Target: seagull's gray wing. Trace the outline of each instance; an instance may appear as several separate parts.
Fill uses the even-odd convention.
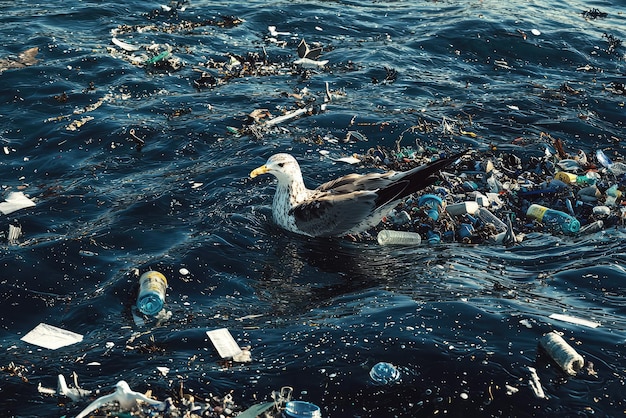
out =
[[[375,192],[362,191],[335,195],[331,193],[322,193],[292,208],[290,212],[294,217],[297,228],[306,234],[314,236],[342,236],[347,231],[361,223],[364,219],[373,214],[376,208],[376,200],[378,196]]]
[[[389,172],[387,173],[351,174],[349,174],[323,184],[316,188],[317,191],[324,191],[336,193],[350,193],[356,191],[374,191],[388,186],[392,183],[392,179],[395,172]]]

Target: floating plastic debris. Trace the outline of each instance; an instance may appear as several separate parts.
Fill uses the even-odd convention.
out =
[[[142,47],[130,44],[113,37],[112,42],[117,46],[121,48],[126,51],[130,51],[130,52],[139,50]]]
[[[531,377],[529,381],[529,385],[532,390],[537,398],[544,399],[548,399],[544,392],[540,381],[535,368],[528,366],[528,370],[531,372]]]
[[[271,36],[275,37],[282,36],[291,36],[291,33],[289,32],[283,32],[277,31],[277,27],[275,26],[268,26],[268,30]]]
[[[18,224],[11,223],[13,224],[9,224],[9,229],[7,239],[8,243],[13,245],[17,243],[17,241],[21,235],[22,231],[21,226]]]
[[[557,227],[564,233],[574,234],[580,231],[580,222],[575,218],[563,212],[551,209],[537,204],[533,204],[528,209],[526,215],[528,217],[536,220],[552,227]]]
[[[507,225],[486,208],[482,207],[477,210],[476,214],[478,217],[480,219],[487,224],[493,225],[497,232],[503,232],[507,231]]]
[[[560,366],[562,370],[570,375],[576,375],[578,371],[580,371],[584,365],[584,358],[574,350],[561,336],[554,332],[552,332],[544,335],[539,342],[540,344],[551,358]]]
[[[0,202],[0,212],[6,215],[21,209],[35,206],[35,204],[32,200],[25,196],[23,192],[11,192],[6,198],[4,202]]]
[[[161,366],[157,366],[156,368],[162,376],[167,376],[170,370],[170,368]]]
[[[241,353],[241,349],[230,333],[228,329],[224,328],[208,331],[206,332],[211,341],[218,352],[219,355],[223,358],[231,358]]]
[[[394,383],[400,380],[401,376],[400,372],[393,364],[386,362],[379,362],[372,367],[369,374],[372,380],[377,383],[384,385]]]
[[[469,201],[465,202],[462,202],[446,205],[445,211],[454,216],[458,215],[469,214],[474,215],[479,208],[479,204],[475,201]]]
[[[598,328],[601,324],[597,322],[591,321],[584,319],[570,316],[566,315],[553,313],[549,317],[549,318],[580,325],[586,326],[592,328]]]
[[[321,418],[321,411],[319,407],[313,403],[301,401],[290,401],[286,403],[284,412],[287,418]]]
[[[155,64],[160,61],[165,59],[166,58],[171,54],[170,51],[163,51],[157,55],[147,60],[146,59],[146,64]]]
[[[156,271],[148,271],[139,278],[139,284],[140,286],[137,301],[137,307],[143,314],[151,316],[158,314],[163,309],[167,285],[167,280],[164,275]]]
[[[605,167],[608,168],[613,164],[609,157],[601,150],[597,150],[596,153],[596,157],[598,161],[601,164]]]
[[[512,395],[520,391],[519,390],[519,389],[510,385],[506,384],[505,387],[507,391],[506,394],[508,395]]]
[[[360,163],[361,161],[360,159],[353,156],[349,156],[351,157],[346,157],[336,158],[332,160],[334,161],[347,163],[352,165]]]
[[[269,120],[265,122],[264,126],[268,127],[276,125],[281,123],[295,118],[308,112],[312,112],[314,110],[311,108],[300,108],[282,115]]]
[[[439,212],[443,204],[442,199],[438,196],[431,194],[425,194],[420,197],[418,201],[418,207],[424,207],[428,217],[437,222],[440,214]]]
[[[241,352],[232,356],[233,361],[235,362],[242,363],[247,363],[252,361],[251,352],[250,347],[241,347]]]
[[[380,245],[421,245],[421,237],[419,233],[407,231],[380,230],[377,236],[377,240]]]
[[[83,335],[79,334],[43,323],[41,323],[21,338],[22,341],[45,348],[55,350],[59,348],[77,343],[83,341]]]

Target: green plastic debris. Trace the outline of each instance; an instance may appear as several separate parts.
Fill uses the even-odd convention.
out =
[[[165,51],[151,58],[146,61],[146,64],[154,64],[166,58],[170,55],[170,52],[169,51]]]

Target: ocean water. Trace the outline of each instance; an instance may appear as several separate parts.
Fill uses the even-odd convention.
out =
[[[272,224],[270,206],[275,184],[272,178],[249,179],[247,174],[276,152],[290,152],[299,159],[310,187],[349,172],[374,169],[334,162],[318,153],[323,149],[335,156],[364,155],[370,147],[421,144],[437,148],[497,149],[524,156],[543,154],[546,134],[592,156],[597,148],[624,157],[625,71],[626,5],[605,1],[271,1],[107,2],[58,0],[49,2],[0,1],[1,62],[7,69],[0,74],[0,175],[3,197],[13,190],[25,192],[37,205],[0,217],[0,232],[18,222],[23,234],[16,242],[0,241],[0,318],[0,408],[5,416],[36,417],[76,416],[88,404],[39,393],[38,386],[55,387],[58,374],[77,373],[81,387],[107,394],[119,379],[162,400],[179,390],[180,384],[199,398],[230,393],[242,408],[267,400],[271,391],[292,385],[295,398],[319,404],[323,417],[508,416],[622,416],[626,410],[625,228],[619,226],[576,238],[534,232],[515,247],[453,244],[407,248],[380,247],[374,240],[310,239],[285,233]],[[131,315],[138,285],[134,270],[159,269],[170,281],[165,305],[172,318],[138,324]],[[586,367],[574,377],[565,376],[538,348],[539,337],[555,329],[586,359]],[[84,335],[82,342],[55,350],[42,349],[19,340],[41,321]],[[240,346],[250,345],[253,362],[224,367],[205,331],[227,327]],[[255,135],[246,130],[252,110],[267,109],[275,116],[299,104],[314,106],[316,112]],[[303,72],[291,65],[300,39],[322,45],[326,67]],[[389,361],[401,369],[402,381],[388,386],[373,385],[368,370],[379,361]],[[554,312],[600,322],[595,329],[549,319]],[[529,386],[529,367],[535,367],[548,399],[537,398]],[[141,47],[138,64],[111,41],[113,37]],[[176,61],[144,62],[166,49]],[[24,65],[18,54],[36,46],[39,53]],[[343,142],[349,131],[357,130],[369,140]],[[445,120],[476,136],[444,130]],[[335,96],[322,110],[326,83]],[[270,71],[254,71],[252,56]],[[285,34],[270,35],[268,25]],[[234,72],[245,61],[248,71]],[[155,368],[169,367],[166,377]]]

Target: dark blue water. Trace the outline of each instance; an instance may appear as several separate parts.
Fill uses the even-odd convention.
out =
[[[0,218],[0,231],[16,220],[24,232],[16,244],[1,243],[0,409],[7,416],[74,416],[88,404],[40,394],[36,386],[55,387],[57,375],[77,373],[82,387],[106,393],[120,379],[163,400],[183,386],[199,397],[229,394],[244,408],[266,399],[283,385],[294,386],[294,397],[320,405],[323,417],[506,416],[621,416],[626,409],[625,229],[619,226],[577,238],[534,232],[516,247],[452,244],[399,249],[378,246],[375,241],[317,240],[286,234],[272,225],[270,206],[275,184],[269,178],[249,180],[247,174],[276,152],[292,152],[301,162],[307,183],[312,186],[360,168],[320,158],[319,149],[338,155],[365,154],[370,147],[421,144],[434,147],[496,149],[524,156],[543,155],[546,134],[590,155],[602,148],[614,158],[624,155],[625,96],[618,90],[625,80],[626,7],[609,2],[555,1],[466,2],[434,1],[354,2],[350,1],[221,2],[197,1],[174,4],[168,13],[156,2],[0,2],[1,57],[15,62],[22,51],[38,46],[37,62],[0,73],[0,175],[3,193],[21,190],[37,204]],[[138,326],[131,316],[137,281],[132,269],[158,269],[169,278],[167,309],[173,312],[170,320]],[[592,367],[569,379],[537,349],[538,338],[550,330],[560,331]],[[245,130],[249,112],[265,108],[275,115],[304,103],[320,108],[326,84],[337,95],[323,112],[285,123],[256,137]],[[225,368],[204,332],[226,326],[240,345],[252,346],[253,363]],[[83,342],[53,351],[27,344],[19,339],[41,321],[85,335]],[[111,41],[112,35],[135,45],[157,44],[157,54],[167,43],[183,68],[134,64]],[[300,39],[323,45],[326,68],[305,73],[290,66]],[[370,384],[368,370],[380,360],[395,363],[404,374],[400,384],[384,387]],[[273,72],[227,73],[229,54],[244,59],[251,52],[275,67]],[[597,329],[552,320],[551,313],[563,313],[602,323]],[[548,399],[537,399],[529,387],[529,366],[536,367]],[[203,69],[220,81],[216,86],[195,84]],[[343,142],[349,130],[359,130],[369,141]],[[269,40],[268,24],[290,34]],[[21,367],[23,378],[8,372],[10,362]],[[159,365],[172,369],[165,378],[156,369]],[[597,17],[582,13],[594,9],[607,13]],[[89,116],[75,131],[66,129]],[[508,395],[506,384],[520,390]],[[293,97],[307,88],[310,96]],[[444,120],[456,127],[445,131]]]

